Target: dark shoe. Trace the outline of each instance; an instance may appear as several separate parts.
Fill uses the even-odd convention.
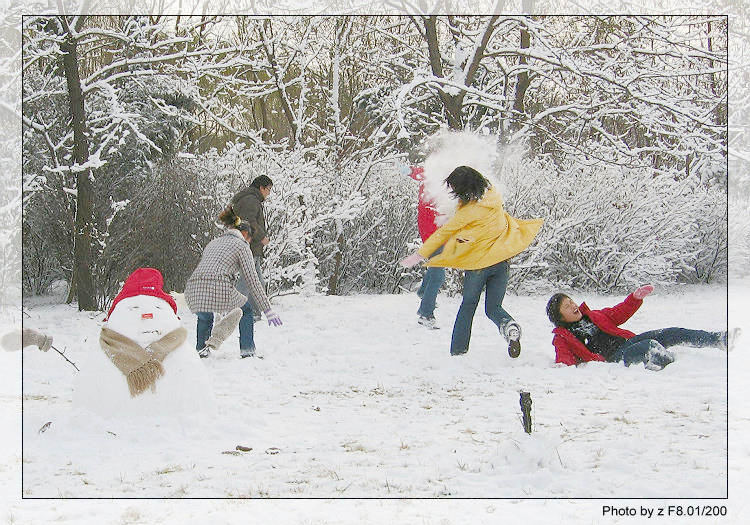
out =
[[[466,354],[468,351],[468,349],[461,351],[452,351],[450,352],[451,356],[460,356]]]
[[[508,344],[508,353],[511,358],[515,358],[519,357],[521,350],[520,338],[521,336],[521,329],[519,324],[514,321],[512,321],[504,325],[503,334]]]
[[[511,358],[518,358],[520,354],[521,350],[521,344],[519,340],[510,340],[508,347],[508,353]]]
[[[240,349],[240,354],[241,358],[252,357],[255,355],[255,350],[256,349],[253,348],[249,349]]]
[[[203,348],[197,351],[200,358],[207,358],[210,356],[211,352],[211,347],[208,346],[204,346]]]

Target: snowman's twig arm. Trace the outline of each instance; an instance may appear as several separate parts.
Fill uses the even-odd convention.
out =
[[[71,361],[65,356],[64,351],[57,350],[59,349],[55,348],[57,347],[51,346],[51,348],[61,355],[64,359],[72,365],[76,370],[80,372],[80,371],[74,362]]]

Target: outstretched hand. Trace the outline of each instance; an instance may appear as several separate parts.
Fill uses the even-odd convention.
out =
[[[274,326],[280,326],[283,324],[279,316],[273,310],[269,309],[264,312],[268,322],[269,326],[273,325]]]
[[[414,266],[425,259],[419,253],[415,253],[400,261],[401,265],[408,268]]]
[[[654,287],[651,285],[645,285],[633,291],[633,297],[639,300],[641,300],[654,291]]]

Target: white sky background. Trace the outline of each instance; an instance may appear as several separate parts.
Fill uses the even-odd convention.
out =
[[[218,523],[248,519],[254,516],[262,523],[273,519],[278,523],[402,523],[445,523],[538,522],[534,519],[546,515],[551,522],[570,523],[634,523],[640,520],[626,518],[601,520],[601,506],[608,501],[573,500],[473,501],[326,500],[224,501],[219,500],[179,501],[147,500],[143,501],[21,500],[20,369],[15,375],[5,370],[3,374],[4,383],[0,396],[0,443],[10,446],[0,454],[0,523],[97,522],[97,515],[107,516],[101,522],[141,523],[170,522],[171,510],[179,508],[182,522],[205,523],[206,517]],[[421,11],[444,13],[459,12],[488,13],[492,12],[521,13],[521,2],[488,1],[456,2],[414,0],[409,2],[335,1],[201,1],[178,1],[82,2],[83,12],[100,14],[129,13],[201,14],[206,12],[240,14],[264,13],[347,14],[399,13]],[[0,115],[4,124],[0,127],[3,143],[15,137],[16,150],[3,152],[2,165],[17,172],[16,183],[0,189],[6,196],[20,192],[20,48],[1,51],[4,64],[10,64],[1,72]],[[540,14],[606,13],[707,13],[707,3],[666,1],[605,3],[573,2],[536,0],[531,11]],[[730,360],[730,459],[748,465],[747,446],[740,445],[746,438],[731,433],[741,429],[747,432],[745,399],[735,396],[737,386],[732,381],[744,382],[746,368],[733,373]],[[743,501],[748,486],[746,469],[730,466],[730,512],[746,507]],[[730,27],[735,24],[747,27],[746,13],[742,0],[723,3],[725,13],[730,15]],[[70,14],[74,11],[73,2],[33,2],[25,7],[28,12],[59,11],[63,3]],[[5,19],[6,27],[0,27],[4,40],[19,43],[19,19]],[[623,500],[609,503],[632,506],[666,504],[666,500],[651,501]],[[746,310],[736,302],[730,302],[730,325]],[[748,86],[740,86],[740,90],[730,91],[730,101],[746,99]],[[0,6],[4,10],[22,5],[19,1],[2,0]],[[730,122],[730,128],[746,129],[748,122]],[[733,165],[747,173],[747,162]],[[703,524],[717,521],[697,518]]]

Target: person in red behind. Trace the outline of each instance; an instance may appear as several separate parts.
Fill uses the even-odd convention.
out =
[[[556,354],[556,362],[574,366],[589,361],[623,362],[627,366],[642,362],[648,370],[661,370],[674,360],[674,355],[667,348],[678,345],[697,347],[715,347],[727,350],[739,332],[737,328],[729,334],[725,332],[711,332],[674,327],[644,332],[638,335],[620,327],[641,307],[644,298],[654,290],[654,286],[646,285],[637,289],[616,306],[593,311],[584,303],[579,306],[566,294],[556,293],[549,300],[547,306],[547,316],[555,326],[553,330],[553,344]]]
[[[427,267],[417,294],[421,299],[418,311],[418,323],[432,329],[437,329],[434,313],[436,305],[436,298],[445,279],[445,267]],[[432,203],[425,195],[424,178],[424,168],[417,166],[408,167],[404,166],[401,171],[420,183],[418,198],[417,218],[418,230],[423,242],[427,240],[438,228],[436,222],[438,214]],[[442,246],[435,253],[440,253]]]

